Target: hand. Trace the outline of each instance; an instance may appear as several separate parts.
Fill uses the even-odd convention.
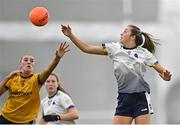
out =
[[[59,47],[56,51],[56,56],[59,56],[57,57],[62,58],[65,53],[71,50],[67,48],[70,46],[65,44],[67,43],[66,42],[62,42],[64,43],[61,43]]]
[[[171,80],[171,76],[172,76],[168,70],[164,70],[161,74],[158,75],[162,76],[160,77],[166,81],[170,81]]]
[[[61,117],[58,115],[47,115],[43,116],[44,121],[48,122],[53,121],[61,120]]]
[[[64,35],[66,35],[68,37],[72,34],[71,29],[69,25],[67,26],[61,24],[61,29]]]

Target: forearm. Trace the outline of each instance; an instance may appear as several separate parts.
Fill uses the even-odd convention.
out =
[[[59,62],[61,58],[56,55],[52,61],[41,74],[40,73],[39,79],[42,84],[45,82],[48,77],[52,72],[55,68]]]
[[[170,81],[171,79],[172,74],[166,69],[162,66],[159,64],[158,64],[154,66],[155,70],[157,71],[162,79],[166,81]]]
[[[75,36],[74,34],[70,34],[70,36],[69,37],[72,42],[81,50],[86,53],[91,54],[103,55],[107,55],[107,51],[105,49],[104,50],[102,46],[94,45],[90,45],[83,41],[82,41]]]
[[[69,113],[61,114],[60,116],[62,121],[70,121],[75,120],[79,118],[79,116],[77,112],[67,112]]]
[[[157,65],[153,65],[153,67],[159,74],[163,73],[164,69],[165,71],[164,67],[163,67],[159,64],[155,64]]]
[[[88,49],[89,45],[83,41],[82,41],[78,38],[72,33],[71,33],[69,37],[70,40],[81,50],[86,53],[88,53]]]

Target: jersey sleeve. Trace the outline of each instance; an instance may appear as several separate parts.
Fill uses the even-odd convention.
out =
[[[114,55],[118,48],[119,50],[120,48],[119,44],[114,42],[109,42],[111,43],[104,43],[103,42],[102,47],[107,50],[108,54],[109,57],[112,58],[113,58]]]
[[[146,65],[152,67],[154,65],[158,64],[159,62],[158,61],[152,53],[148,51],[145,51],[144,56],[145,59],[144,62]]]
[[[75,107],[75,106],[71,99],[67,94],[63,94],[62,98],[61,99],[61,104],[65,109],[69,109],[70,108]]]
[[[13,79],[12,77],[11,79],[10,79],[5,83],[5,87],[8,88],[10,88],[10,84],[12,83]]]
[[[44,108],[43,103],[44,105],[44,100],[45,99],[41,100],[41,103],[40,110],[42,114],[43,116],[44,114]]]
[[[5,85],[8,89],[10,85],[10,81],[12,80],[8,80],[5,84]]]

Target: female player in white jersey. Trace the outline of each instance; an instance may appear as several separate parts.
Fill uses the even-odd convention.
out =
[[[74,119],[75,120],[79,118],[78,112],[68,93],[65,91],[62,85],[59,80],[58,76],[56,74],[52,73],[48,78],[45,83],[46,91],[47,89],[48,96],[44,98],[41,102],[42,110],[42,118],[41,118],[39,123],[42,124],[46,123],[51,124],[73,124],[75,123]]]
[[[134,119],[136,124],[150,124],[150,115],[152,112],[153,114],[149,96],[150,90],[148,83],[144,80],[143,76],[146,71],[146,66],[153,67],[159,74],[164,80],[168,81],[171,79],[171,75],[169,71],[159,64],[157,60],[154,56],[155,48],[155,44],[156,42],[151,35],[142,31],[136,26],[132,25],[128,25],[121,34],[120,42],[114,42],[102,44],[102,46],[94,45],[90,45],[76,37],[72,32],[70,26],[61,25],[62,31],[79,49],[86,53],[93,54],[104,55],[108,55],[112,61],[114,66],[114,73],[117,80],[118,86],[118,101],[114,118],[112,124],[131,124]]]

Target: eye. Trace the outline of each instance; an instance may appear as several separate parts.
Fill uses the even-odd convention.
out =
[[[52,79],[52,83],[55,83],[57,81],[53,80]]]
[[[46,83],[49,83],[51,81],[47,80],[46,79]]]
[[[27,62],[29,60],[25,58],[24,57],[24,62]]]
[[[127,30],[125,30],[124,33],[127,33]]]
[[[30,59],[30,62],[33,63],[34,61],[34,59]]]

